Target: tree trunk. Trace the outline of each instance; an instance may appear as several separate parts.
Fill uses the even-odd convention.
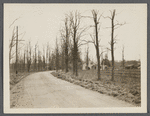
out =
[[[68,71],[68,37],[67,36],[66,41],[65,45],[66,43],[65,50],[65,62],[66,74]]]
[[[25,72],[25,50],[24,53],[24,65],[23,69]]]
[[[75,73],[77,77],[78,75],[78,55],[77,52],[78,54],[77,44],[76,42],[75,47]]]
[[[17,26],[16,39],[16,74],[18,74],[18,26]]]
[[[35,46],[35,64],[34,69],[36,72],[36,60],[37,62],[36,56],[37,58],[36,53],[36,44]]]
[[[73,55],[73,75],[75,75],[76,65],[75,66],[76,62],[76,41],[75,40],[76,36],[76,32],[74,30],[74,39],[73,37],[74,42]]]
[[[111,50],[112,64],[112,79],[110,80],[114,81],[114,21],[115,13],[115,9],[113,12],[112,18],[111,22],[112,20],[111,24],[112,22],[112,27],[111,40]]]
[[[97,21],[97,15],[95,18],[95,26],[96,40],[96,49],[97,57],[97,61],[98,65],[97,63],[98,67],[98,79],[101,79],[100,70],[100,61],[99,50],[99,46],[98,37],[97,24],[98,24]]]

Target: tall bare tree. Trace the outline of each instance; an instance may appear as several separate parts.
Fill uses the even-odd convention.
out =
[[[68,60],[69,55],[68,57],[69,47],[69,40],[71,29],[71,24],[68,16],[66,15],[64,22],[64,26],[61,31],[61,36],[63,40],[63,43],[62,43],[64,47],[64,51],[65,63],[65,72],[68,72],[68,64],[69,58]]]
[[[116,20],[117,23],[115,23],[115,18],[116,14],[116,10],[115,9],[112,11],[110,11],[111,15],[110,17],[108,16],[103,18],[109,18],[111,21],[111,43],[110,41],[111,50],[112,64],[112,79],[110,80],[114,81],[114,66],[115,68],[114,59],[114,45],[116,42],[116,38],[115,40],[116,36],[114,38],[114,33],[115,29],[116,29],[125,24],[126,23],[118,23],[118,20],[117,22]]]
[[[68,18],[66,16],[65,21],[65,25],[66,35],[65,39],[66,37],[65,44],[65,67],[67,73],[68,71],[68,50],[69,46],[68,48],[69,40],[70,31]]]
[[[98,65],[98,79],[100,79],[101,78],[101,75],[100,75],[100,54],[99,54],[99,37],[98,37],[98,24],[99,24],[99,21],[102,15],[101,15],[98,17],[98,11],[95,10],[92,10],[93,20],[94,20],[94,24],[95,24],[95,38],[96,38],[96,44],[95,44],[95,48],[96,48],[96,54],[97,54],[97,65]],[[95,40],[94,40],[95,41]],[[94,43],[95,43],[95,42]]]
[[[75,11],[76,12],[71,12],[69,16],[70,23],[71,29],[71,33],[73,41],[73,50],[72,48],[73,52],[73,74],[77,76],[78,76],[78,68],[79,52],[79,47],[83,44],[79,43],[79,42],[82,36],[83,38],[84,34],[83,34],[87,28],[83,27],[81,27],[81,18],[82,18],[79,12]]]
[[[73,14],[74,13],[70,13],[70,19],[72,30],[73,44],[73,75],[74,73],[77,77],[78,75],[77,62],[78,58],[77,55],[78,49],[77,45],[78,47],[78,40],[79,38],[77,36],[77,32],[79,28],[80,22],[81,17],[79,13],[77,11]]]
[[[95,10],[90,11],[92,12],[92,17],[90,16],[82,16],[84,17],[92,19],[94,21],[94,25],[90,25],[90,27],[94,27],[94,31],[95,29],[93,36],[91,33],[90,35],[92,39],[93,40],[87,41],[89,40],[81,40],[84,41],[86,43],[93,43],[95,47],[96,51],[97,62],[98,78],[99,80],[101,78],[100,71],[100,56],[102,53],[100,55],[100,49],[99,51],[100,44],[99,33],[101,24],[100,26],[100,20],[102,16],[102,15],[103,14],[99,15],[99,11]]]

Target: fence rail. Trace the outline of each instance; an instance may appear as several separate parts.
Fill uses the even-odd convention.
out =
[[[139,69],[126,69],[124,70],[115,70],[114,73],[115,76],[128,77],[126,76],[133,77],[140,77],[141,75],[141,73]],[[101,74],[109,75],[108,76],[112,74],[112,71],[110,70],[103,70],[102,69]]]

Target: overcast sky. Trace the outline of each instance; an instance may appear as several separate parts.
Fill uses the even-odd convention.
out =
[[[5,27],[9,33],[8,33],[10,38],[6,39],[11,39],[12,31],[14,26],[18,26],[19,28],[19,33],[23,33],[26,32],[26,33],[23,39],[25,40],[24,43],[26,43],[30,40],[31,40],[31,44],[34,45],[38,42],[38,43],[42,50],[43,45],[46,46],[48,42],[53,50],[55,47],[55,43],[56,37],[60,39],[60,33],[59,31],[62,26],[64,23],[63,21],[65,17],[65,14],[69,13],[70,11],[74,11],[76,10],[80,12],[82,16],[92,16],[91,10],[94,9],[99,11],[99,14],[103,13],[103,16],[111,16],[109,9],[110,10],[116,9],[116,13],[118,13],[119,14],[115,16],[115,21],[122,23],[126,22],[126,24],[119,28],[115,30],[115,35],[117,35],[117,42],[115,45],[115,60],[122,60],[122,47],[124,44],[124,49],[125,55],[124,53],[125,60],[139,60],[140,58],[140,44],[142,40],[142,38],[146,36],[145,33],[142,33],[144,28],[146,28],[146,5],[138,4],[125,4],[127,5],[119,4],[5,4],[4,9],[5,20],[6,18],[7,20],[8,26],[12,24],[12,23],[16,18],[20,18],[9,28],[10,27]],[[100,40],[101,38],[101,43],[100,43],[103,47],[103,51],[105,51],[105,48],[110,46],[108,42],[111,40],[111,28],[105,28],[107,27],[111,27],[111,23],[110,19],[107,19],[101,18],[100,22],[101,24],[101,29],[99,35]],[[95,48],[93,44],[90,44],[89,47],[90,53],[90,57],[94,60],[96,60],[96,55]],[[94,24],[93,20],[88,18],[84,18],[83,20],[82,18],[82,25],[80,26],[87,26],[92,25]],[[87,35],[82,38],[83,39],[91,39],[89,33],[93,34],[93,28],[91,28],[88,32],[87,30]],[[80,47],[82,54],[82,58],[84,58],[86,45]],[[111,59],[111,55],[109,50],[108,53],[108,58]],[[101,47],[100,50],[102,50]]]

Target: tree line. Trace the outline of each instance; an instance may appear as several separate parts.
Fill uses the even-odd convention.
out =
[[[110,48],[112,61],[112,82],[114,79],[114,66],[115,68],[114,62],[115,58],[114,57],[114,45],[116,42],[116,36],[114,36],[114,31],[121,26],[125,24],[126,23],[118,23],[120,22],[115,23],[115,19],[116,12],[115,8],[113,11],[110,11],[110,16],[103,16],[103,12],[101,15],[98,10],[92,10],[91,12],[91,16],[82,16],[80,12],[76,11],[73,11],[67,14],[65,14],[65,17],[63,21],[63,25],[60,30],[60,37],[56,37],[56,42],[55,49],[52,49],[48,43],[46,47],[44,45],[42,52],[39,48],[38,43],[34,46],[31,46],[30,40],[26,46],[25,44],[23,56],[21,53],[17,53],[19,49],[17,45],[20,40],[18,38],[18,28],[16,29],[14,28],[12,36],[9,47],[10,51],[9,52],[9,63],[14,56],[16,56],[16,60],[14,64],[16,74],[17,74],[19,69],[21,69],[24,71],[28,71],[35,70],[33,71],[50,70],[55,70],[57,71],[61,69],[62,70],[66,72],[66,73],[71,70],[73,71],[73,75],[78,76],[78,71],[82,66],[82,62],[81,55],[80,46],[85,45],[91,43],[95,46],[97,62],[97,71],[98,79],[102,78],[101,77],[100,72],[100,58],[103,52],[103,51],[100,50],[100,45],[101,45],[100,41],[101,39],[99,35],[101,28],[101,18],[109,19],[111,23],[110,27],[111,31],[111,37],[110,42],[107,42],[110,44]],[[86,27],[82,25],[82,21],[80,21],[85,19],[83,18],[88,18],[92,20],[93,22],[94,23]],[[95,29],[94,30],[93,34],[89,35],[91,39],[92,40],[82,39],[86,34],[86,32],[91,28]],[[88,67],[88,58],[89,46],[87,49],[86,59],[86,63]],[[12,53],[12,48],[16,45],[16,49],[14,53]],[[22,68],[18,68],[19,65]]]

